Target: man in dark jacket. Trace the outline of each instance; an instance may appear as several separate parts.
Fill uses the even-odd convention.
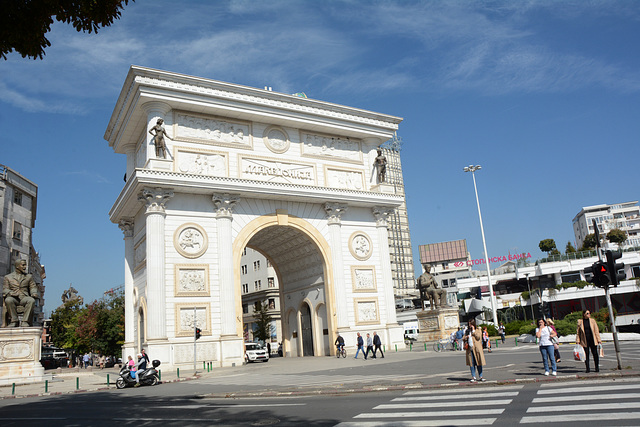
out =
[[[381,341],[379,335],[374,330],[373,336],[373,340],[374,350],[373,355],[375,359],[378,350],[380,351],[382,359],[383,357],[384,359],[384,354],[381,347]]]
[[[357,350],[356,354],[354,358],[357,359],[358,354],[361,352],[362,352],[365,359],[366,359],[366,355],[364,353],[364,348],[363,350],[364,342],[364,341],[360,334],[361,333],[357,333]]]

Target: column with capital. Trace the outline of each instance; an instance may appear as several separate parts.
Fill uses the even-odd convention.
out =
[[[394,208],[381,206],[372,208],[372,212],[375,218],[378,237],[379,256],[382,268],[382,276],[384,287],[385,310],[387,314],[387,325],[397,323],[393,285],[393,281],[391,273],[391,268],[388,240],[388,217],[393,214],[395,210]]]
[[[125,323],[125,336],[123,345],[124,349],[123,359],[130,355],[135,356],[134,327],[135,318],[134,314],[133,291],[134,284],[133,277],[133,273],[135,266],[135,254],[133,242],[134,223],[133,219],[126,218],[119,221],[119,228],[123,231],[125,244],[124,287]]]
[[[139,200],[146,204],[146,277],[146,288],[147,312],[146,323],[148,341],[167,339],[166,326],[165,269],[165,204],[175,195],[171,189],[155,188],[144,188],[139,196]]]
[[[232,233],[232,220],[233,208],[240,198],[236,195],[226,194],[214,194],[212,198],[215,207],[216,215],[217,239],[217,249],[219,268],[220,300],[221,320],[221,336],[237,336],[235,293],[234,286],[233,248]]]
[[[332,255],[333,277],[335,294],[336,316],[336,325],[338,330],[349,328],[348,316],[346,287],[344,269],[342,246],[341,223],[341,217],[348,209],[347,204],[333,203],[326,203],[324,207],[327,219],[329,231],[330,244]]]

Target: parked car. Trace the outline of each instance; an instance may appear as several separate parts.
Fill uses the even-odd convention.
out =
[[[256,343],[245,343],[245,359],[246,363],[258,361],[263,361],[268,362],[269,356],[266,350],[260,344]]]

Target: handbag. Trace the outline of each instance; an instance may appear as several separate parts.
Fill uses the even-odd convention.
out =
[[[558,337],[551,337],[550,339],[551,343],[555,346],[557,346],[559,342],[557,338]]]
[[[463,348],[465,351],[469,349],[469,344],[467,340],[465,340],[463,346]]]

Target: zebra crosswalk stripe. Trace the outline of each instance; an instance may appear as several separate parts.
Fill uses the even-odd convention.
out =
[[[376,410],[381,409],[408,409],[412,408],[416,409],[425,408],[429,408],[444,407],[451,408],[451,400],[444,402],[416,403],[390,404],[382,404],[372,408]],[[503,405],[507,405],[511,403],[513,399],[498,399],[500,400],[482,400],[482,406]],[[477,399],[477,396],[473,397]],[[486,397],[482,396],[483,399]],[[458,396],[455,397],[458,399]]]
[[[614,421],[636,419],[640,419],[640,412],[617,412],[613,413],[582,413],[578,414],[574,413],[563,415],[552,415],[546,414],[542,416],[523,417],[520,422],[521,424],[532,423],[543,423],[547,424],[552,423],[590,421]]]
[[[342,422],[334,427],[424,427],[448,425],[452,424],[451,419],[446,420],[438,419],[433,420],[405,420],[383,421],[368,421],[346,422]],[[468,419],[456,419],[455,424],[457,426],[467,426],[492,425],[496,420],[496,418],[472,418]]]

